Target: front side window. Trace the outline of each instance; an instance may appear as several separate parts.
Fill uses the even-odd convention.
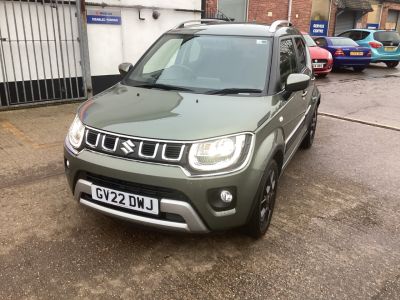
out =
[[[162,85],[167,86],[171,89],[177,88],[203,93],[226,89],[245,89],[259,91],[256,93],[264,92],[271,54],[271,42],[270,38],[226,36],[167,34],[158,41],[135,67],[124,83],[135,86],[141,86]]]
[[[295,48],[292,39],[285,39],[280,41],[280,74],[281,78],[280,78],[282,88],[285,86],[288,76],[293,73],[298,73],[296,72],[297,68],[297,64]]]
[[[299,72],[301,72],[307,65],[307,55],[306,48],[302,39],[298,37],[295,38],[296,48],[298,52],[299,60],[299,68],[300,66]]]

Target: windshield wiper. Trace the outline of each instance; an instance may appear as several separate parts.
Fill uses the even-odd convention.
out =
[[[223,95],[231,94],[250,93],[260,93],[264,92],[260,89],[242,88],[227,88],[223,89],[217,90],[212,90],[206,93],[212,95],[218,95],[216,94]]]
[[[145,83],[147,84],[143,84],[135,85],[135,87],[152,89],[153,88],[161,89],[165,90],[169,90],[186,91],[193,91],[193,90],[188,88],[177,86],[168,85],[164,84],[156,83]]]

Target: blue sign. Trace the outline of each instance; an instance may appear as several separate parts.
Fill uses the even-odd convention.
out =
[[[379,23],[367,23],[367,29],[375,29],[375,30],[379,29]]]
[[[121,25],[121,12],[119,11],[107,11],[100,9],[96,10],[88,10],[87,19],[87,23],[90,24],[97,24],[116,25]]]
[[[310,35],[313,36],[327,36],[328,34],[328,21],[314,20],[312,20],[310,26]]]

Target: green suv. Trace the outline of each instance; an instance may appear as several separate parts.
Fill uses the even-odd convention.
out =
[[[80,204],[109,215],[155,228],[186,232],[203,233],[245,226],[251,236],[260,237],[266,232],[271,221],[280,176],[299,146],[307,149],[312,145],[317,121],[317,111],[320,100],[320,94],[315,84],[309,54],[301,33],[286,21],[276,21],[272,25],[228,23],[211,20],[199,20],[186,22],[162,35],[134,66],[124,62],[119,68],[123,78],[121,82],[81,104],[65,140],[65,167],[67,177],[75,198]]]

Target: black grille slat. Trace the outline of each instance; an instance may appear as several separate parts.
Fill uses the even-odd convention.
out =
[[[182,193],[178,191],[172,189],[155,186],[141,184],[107,177],[90,173],[86,173],[86,179],[97,185],[121,191],[160,199],[164,198],[169,199],[179,200],[183,201],[188,202],[187,197]]]
[[[97,145],[98,135],[100,134],[92,131],[88,131],[87,136],[87,143],[92,146],[96,146]]]
[[[115,148],[116,140],[118,140],[114,137],[109,135],[106,135],[104,139],[104,147],[106,147],[108,149],[113,149]]]
[[[154,156],[156,149],[156,143],[149,143],[145,142],[142,144],[141,153],[142,155],[149,156]]]
[[[169,159],[178,159],[180,156],[181,151],[182,147],[181,145],[167,145],[165,149],[165,157]]]

